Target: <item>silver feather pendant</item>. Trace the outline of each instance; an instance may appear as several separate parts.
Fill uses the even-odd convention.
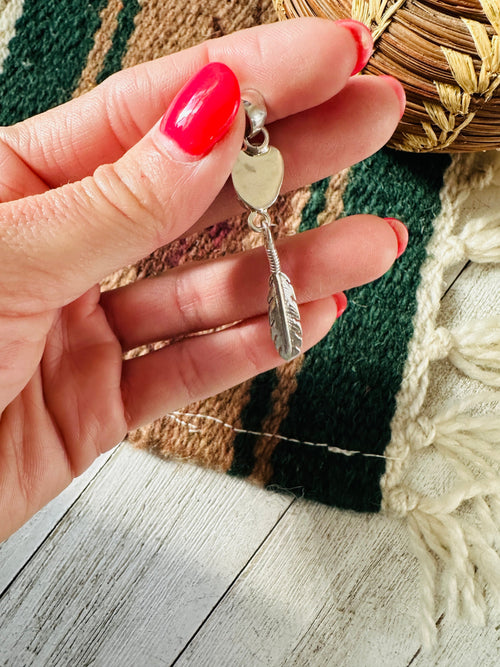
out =
[[[276,200],[280,191],[284,172],[283,159],[279,150],[269,145],[269,135],[264,125],[266,118],[266,111],[262,97],[255,91],[246,91],[251,93],[252,101],[243,101],[247,117],[247,131],[245,135],[244,144],[232,172],[232,181],[239,199],[251,211],[247,222],[253,231],[263,234],[265,247],[271,271],[269,282],[268,307],[271,336],[277,350],[282,358],[288,361],[299,355],[302,342],[302,331],[298,306],[294,290],[288,276],[281,271],[280,263],[271,232],[272,221],[267,210]],[[252,143],[251,139],[260,134],[264,137],[261,144]]]
[[[272,340],[281,357],[287,361],[299,355],[302,342],[302,330],[298,305],[290,279],[281,270],[280,262],[271,232],[272,223],[267,209],[275,203],[280,191],[284,173],[283,158],[277,147],[269,146],[269,134],[264,125],[266,121],[266,108],[261,95],[256,91],[247,91],[250,95],[251,100],[242,100],[247,118],[247,126],[244,142],[231,174],[235,191],[241,202],[249,209],[248,224],[253,231],[263,235],[271,275],[269,279],[269,293],[267,299]],[[264,140],[259,144],[252,143],[251,139],[261,134]]]
[[[286,360],[291,360],[299,355],[302,342],[302,330],[300,322],[300,317],[294,290],[287,275],[281,272],[270,276],[270,287],[268,297],[269,319],[272,339],[281,357]]]
[[[280,270],[279,258],[276,251],[269,227],[266,225],[265,238],[265,244],[271,270],[269,281],[268,304],[269,321],[271,330],[271,336],[277,350],[282,358],[288,361],[299,355],[302,342],[302,330],[300,320],[300,316],[294,289],[287,275]]]

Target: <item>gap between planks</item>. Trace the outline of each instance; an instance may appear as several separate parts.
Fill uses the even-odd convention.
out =
[[[233,579],[228,585],[226,590],[207,614],[196,630],[187,641],[185,646],[179,653],[172,663],[170,663],[170,667],[174,667],[182,657],[204,627],[211,617],[217,610],[245,570],[246,570],[261,550],[294,504],[299,499],[296,496],[292,498],[290,503],[278,518],[275,523],[261,541],[246,562],[235,575]]]
[[[63,519],[87,488],[89,488],[100,472],[116,453],[121,445],[103,454],[81,475],[72,482],[67,488],[34,516],[9,538],[0,544],[0,600],[25,566],[26,566]]]

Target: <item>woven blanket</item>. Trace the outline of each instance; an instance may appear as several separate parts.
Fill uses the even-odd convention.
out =
[[[484,619],[490,594],[500,595],[500,501],[498,396],[493,388],[500,386],[500,323],[495,302],[479,304],[472,321],[460,322],[461,302],[441,299],[450,281],[469,262],[490,267],[492,289],[498,291],[497,264],[500,260],[498,219],[500,168],[496,154],[456,156],[407,154],[385,149],[349,170],[280,197],[272,213],[281,235],[299,232],[342,216],[364,212],[403,219],[410,231],[408,250],[380,280],[348,292],[349,307],[322,342],[299,358],[208,400],[185,408],[129,435],[134,444],[162,456],[180,458],[248,479],[264,486],[347,509],[372,512],[380,510],[407,522],[413,548],[422,566],[422,626],[425,640],[433,641],[440,599],[475,621]],[[88,91],[116,71],[252,25],[278,20],[270,0],[194,0],[189,3],[163,0],[0,0],[0,124],[12,124]],[[109,278],[105,289],[158,273],[185,262],[235,252],[259,243],[242,216],[223,221],[198,235],[183,239]]]

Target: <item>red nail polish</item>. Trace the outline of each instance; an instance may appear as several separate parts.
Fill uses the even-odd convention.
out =
[[[205,66],[186,83],[173,100],[163,118],[160,125],[161,132],[170,137],[186,152],[193,156],[201,156],[208,153],[212,148],[228,131],[237,113],[240,102],[240,90],[238,81],[231,69],[222,63],[212,62]]]
[[[333,295],[333,298],[336,304],[337,308],[337,319],[343,314],[348,304],[346,295],[342,291]]]
[[[396,78],[389,75],[379,75],[379,78],[383,79],[389,83],[398,97],[400,105],[400,119],[404,114],[406,106],[406,96],[405,91],[402,85]]]
[[[373,52],[373,39],[370,29],[364,24],[358,21],[351,19],[341,19],[336,21],[336,24],[348,29],[351,33],[356,43],[358,54],[357,60],[351,76],[361,71],[366,65]]]
[[[408,243],[409,235],[407,227],[400,220],[393,218],[383,218],[390,226],[393,230],[397,238],[397,253],[396,258],[400,257],[406,249]]]

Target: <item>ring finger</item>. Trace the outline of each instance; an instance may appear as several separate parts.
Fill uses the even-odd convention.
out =
[[[218,332],[183,340],[160,350],[124,362],[122,372],[122,395],[127,426],[131,430],[150,422],[167,412],[181,408],[193,402],[207,398],[283,363],[273,345],[266,316],[259,316]],[[311,347],[327,333],[336,318],[336,305],[332,297],[302,305],[301,314],[304,336],[302,352]]]

